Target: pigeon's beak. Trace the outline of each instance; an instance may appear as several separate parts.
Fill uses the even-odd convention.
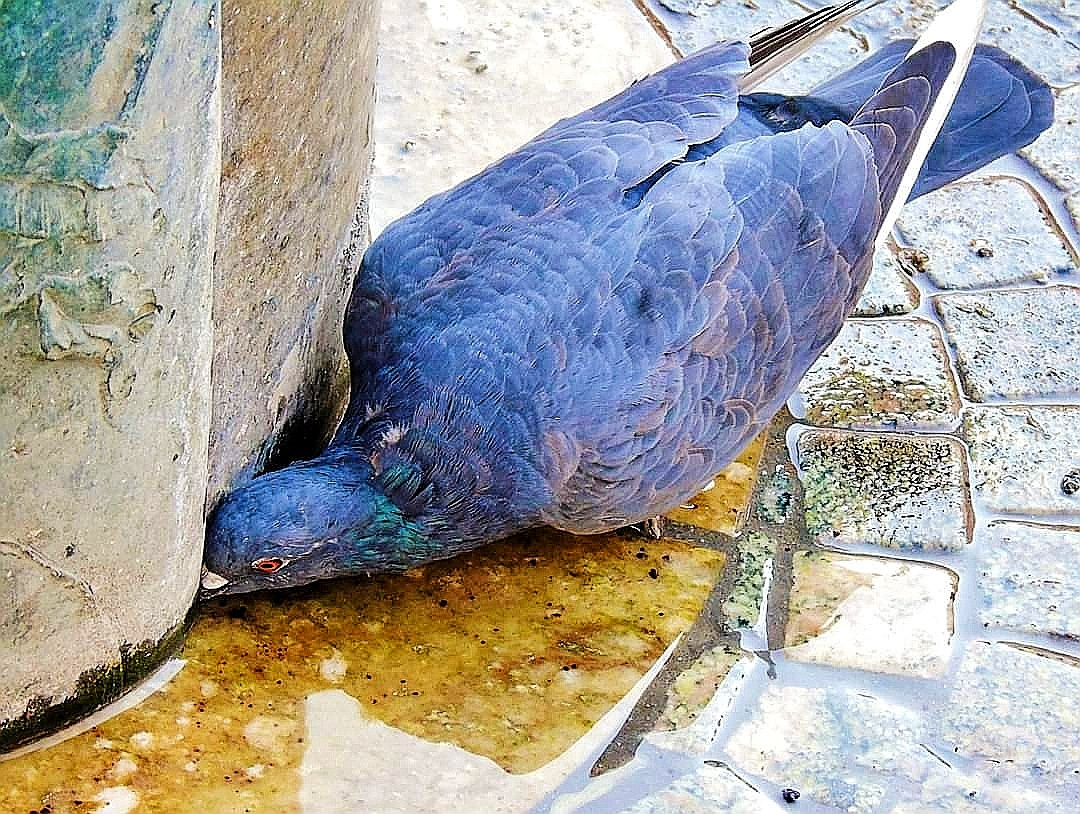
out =
[[[223,593],[225,588],[229,585],[229,581],[216,573],[210,571],[204,566],[202,570],[200,590],[200,598],[207,599],[212,598]]]

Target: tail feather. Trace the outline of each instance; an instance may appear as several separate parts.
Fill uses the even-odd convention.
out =
[[[956,61],[956,51],[950,43],[936,42],[911,56],[889,75],[882,86],[852,120],[851,126],[868,137],[874,152],[875,165],[878,169],[879,194],[884,210],[892,204],[908,166],[912,160],[932,107]]]
[[[944,125],[927,158],[910,197],[915,197],[934,190],[1034,141],[1054,120],[1054,100],[1049,86],[1013,57],[996,47],[980,44],[976,48],[966,75]],[[821,106],[829,115],[849,119],[881,84],[887,75],[901,63],[912,46],[912,40],[898,40],[890,43],[854,67],[817,87],[803,104],[812,111]]]
[[[878,240],[890,232],[901,207],[915,185],[922,166],[944,123],[968,68],[986,9],[986,0],[957,0],[939,13],[904,61],[888,75],[882,86],[855,115],[849,126],[867,137],[874,149],[882,208],[884,212]]]

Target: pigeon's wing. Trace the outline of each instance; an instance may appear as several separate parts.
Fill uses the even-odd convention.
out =
[[[598,231],[635,202],[634,189],[683,156],[692,144],[713,139],[736,115],[738,78],[748,69],[746,44],[722,42],[640,81],[608,101],[553,126],[527,144],[456,187],[432,198],[385,230],[367,250],[358,271],[345,322],[344,339],[352,370],[352,396],[347,425],[362,424],[361,413],[378,406],[376,374],[388,360],[392,343],[391,324],[402,303],[413,301],[425,287],[445,284],[445,276],[477,268],[476,257],[490,255],[490,245],[500,245],[500,234],[537,228],[556,210],[578,220],[583,231]]]
[[[837,333],[867,275],[880,215],[872,151],[866,139],[837,122],[823,128],[809,127],[724,148],[705,161],[676,166],[647,191],[638,210],[606,238],[609,253],[633,248],[633,258],[600,307],[603,327],[564,338],[575,343],[576,368],[549,371],[564,430],[550,432],[551,460],[566,467],[545,521],[572,531],[595,531],[642,519],[686,499],[722,468],[777,411],[812,362]]]
[[[365,260],[369,271],[394,290],[403,290],[422,282],[450,262],[456,252],[474,246],[484,230],[503,227],[552,207],[590,182],[615,181],[626,190],[646,179],[666,165],[684,156],[690,145],[714,139],[736,115],[738,78],[748,70],[747,46],[741,43],[720,43],[641,80],[605,102],[558,123],[507,156],[451,190],[432,197],[408,215],[390,225],[368,250]]]

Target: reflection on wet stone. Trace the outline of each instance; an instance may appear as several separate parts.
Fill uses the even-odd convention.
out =
[[[803,378],[797,395],[802,398],[806,421],[814,424],[865,429],[949,429],[958,419],[960,403],[948,366],[947,353],[936,326],[924,320],[898,319],[894,320],[849,320],[839,335]]]
[[[313,692],[336,688],[357,700],[366,717],[428,740],[453,743],[519,774],[537,768],[560,755],[624,695],[696,616],[723,566],[723,555],[712,550],[618,535],[578,538],[545,530],[399,576],[329,582],[286,595],[253,595],[211,603],[200,615],[181,654],[188,666],[160,693],[138,707],[52,750],[51,774],[23,775],[36,756],[0,764],[0,782],[11,804],[33,808],[41,791],[90,800],[119,760],[130,760],[140,774],[140,799],[152,806],[170,798],[179,783],[195,809],[217,812],[237,795],[252,812],[280,812],[297,793],[297,770],[304,755],[303,700]],[[156,731],[156,739],[137,755],[125,744],[139,731]],[[77,778],[67,775],[67,765],[86,767]]]
[[[801,553],[796,557],[795,582],[791,598],[785,655],[789,659],[850,668],[930,678],[944,675],[950,654],[953,584],[950,572],[935,566],[884,559],[828,553]]]

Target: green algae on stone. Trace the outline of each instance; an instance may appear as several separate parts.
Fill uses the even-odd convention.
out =
[[[767,598],[764,593],[766,582],[766,568],[775,552],[775,542],[768,536],[755,531],[738,537],[739,560],[731,591],[723,606],[724,617],[733,629],[753,627],[758,621]]]
[[[738,649],[728,645],[719,645],[706,651],[676,678],[669,691],[666,705],[654,728],[659,731],[668,731],[685,727],[691,724],[714,696],[725,678],[742,655]]]
[[[358,700],[367,715],[428,740],[453,742],[514,772],[526,772],[552,760],[580,737],[643,676],[674,638],[695,620],[723,565],[723,554],[665,540],[641,546],[639,539],[617,535],[575,537],[543,530],[401,575],[326,582],[293,592],[248,595],[209,603],[199,611],[181,655],[187,666],[164,688],[135,708],[55,747],[0,764],[0,809],[31,811],[48,802],[54,814],[75,814],[109,788],[127,789],[137,797],[140,812],[172,812],[181,800],[189,811],[295,811],[304,733],[303,704],[310,693],[337,687]]]
[[[865,434],[815,430],[802,433],[796,445],[800,475],[803,483],[807,530],[812,537],[842,543],[868,543],[893,548],[959,551],[970,541],[972,521],[967,495],[963,448],[959,441],[947,436],[905,436],[882,433]]]
[[[67,0],[58,3],[39,0],[8,0],[0,6],[0,104],[10,121],[31,132],[79,129],[120,115],[133,90],[137,95],[139,75],[152,51],[161,22],[165,18],[169,4],[149,0],[120,4],[106,0]]]

